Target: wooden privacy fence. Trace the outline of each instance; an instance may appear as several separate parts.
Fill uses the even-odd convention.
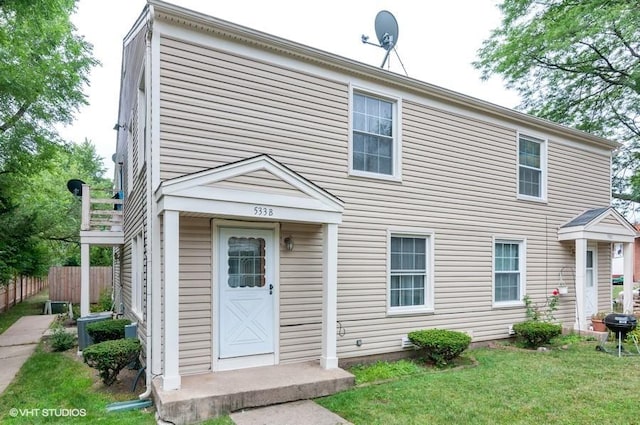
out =
[[[53,301],[66,301],[74,303],[80,303],[81,273],[81,267],[50,267],[48,277],[49,285],[49,299]],[[110,290],[112,286],[112,267],[99,267],[90,267],[90,303],[97,303],[100,295],[104,290]]]
[[[26,299],[38,293],[47,286],[47,278],[41,278],[26,276],[19,276],[12,281],[5,285],[0,286],[0,313],[5,311]]]

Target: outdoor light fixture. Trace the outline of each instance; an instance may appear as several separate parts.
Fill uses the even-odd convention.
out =
[[[126,129],[126,124],[122,124],[116,123],[113,128],[113,130],[118,130],[122,128],[122,129]]]
[[[288,251],[293,251],[294,247],[294,241],[292,237],[293,236],[289,236],[285,238],[284,241],[285,246]]]

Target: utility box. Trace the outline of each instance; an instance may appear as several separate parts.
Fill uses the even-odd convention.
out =
[[[88,346],[94,344],[86,329],[87,325],[93,323],[106,320],[111,320],[112,316],[112,312],[102,312],[100,313],[93,313],[88,316],[82,317],[77,319],[78,341],[79,351],[81,351]]]

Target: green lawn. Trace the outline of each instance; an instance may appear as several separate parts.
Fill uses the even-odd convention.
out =
[[[321,404],[356,425],[385,424],[537,424],[625,424],[640,423],[637,392],[640,379],[640,356],[620,358],[596,351],[594,342],[572,344],[567,350],[556,349],[549,352],[528,351],[510,348],[476,349],[469,352],[478,362],[477,366],[442,371],[427,369],[408,377],[378,385],[369,385],[317,400]]]
[[[7,312],[0,313],[0,335],[21,317],[28,315],[38,315],[43,313],[45,301],[48,299],[48,288],[27,299],[6,311]]]

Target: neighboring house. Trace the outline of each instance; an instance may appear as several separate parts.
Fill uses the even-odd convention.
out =
[[[177,398],[199,376],[234,376],[225,371],[265,365],[312,364],[331,371],[343,361],[407,351],[406,333],[419,328],[444,328],[468,332],[475,342],[509,338],[511,325],[525,319],[524,295],[541,303],[564,281],[570,292],[561,298],[556,316],[565,326],[587,329],[591,312],[611,307],[611,242],[621,242],[631,252],[635,230],[610,205],[610,160],[616,143],[442,88],[159,1],[150,2],[124,41],[116,162],[116,190],[123,192],[123,230],[103,231],[110,240],[83,238],[83,246],[96,242],[116,245],[117,280],[125,315],[136,321],[156,396]]]
[[[615,285],[623,281],[624,269],[624,265],[623,244],[619,243],[613,244],[612,257],[612,279]],[[640,281],[640,237],[636,237],[634,245],[633,274],[633,283]],[[634,227],[636,231],[640,231],[640,224],[635,224]]]

